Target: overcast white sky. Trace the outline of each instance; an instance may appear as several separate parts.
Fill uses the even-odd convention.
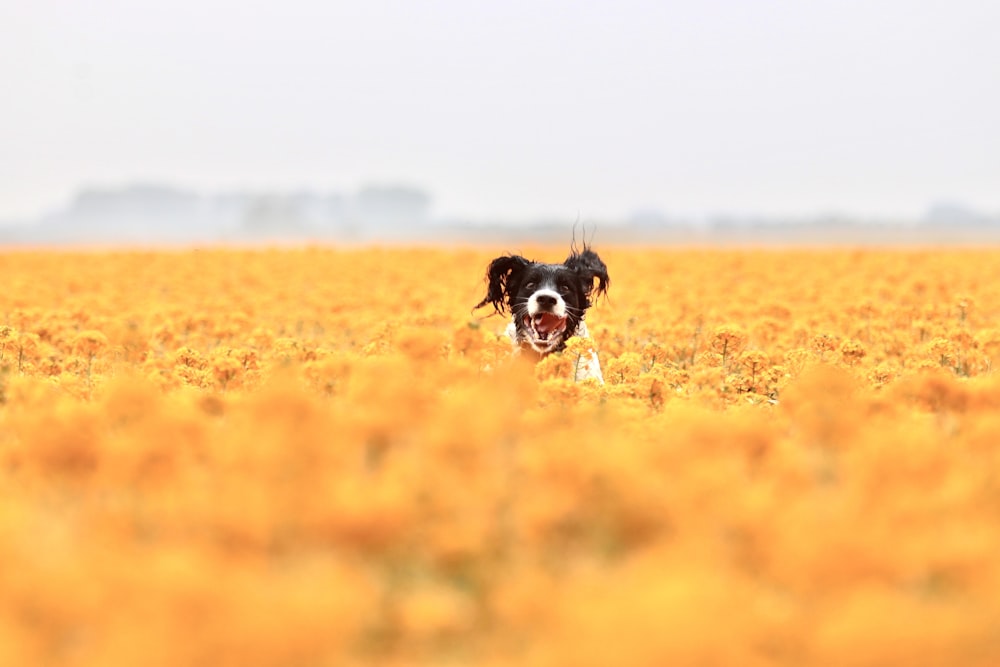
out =
[[[435,198],[435,215],[514,220],[549,216],[587,220],[620,218],[643,206],[681,214],[720,212],[790,215],[837,211],[884,217],[917,217],[932,200],[955,199],[989,211],[1000,211],[1000,3],[993,0],[719,0],[586,2],[434,0],[423,1],[201,0],[140,1],[0,0],[0,220],[30,216],[62,206],[79,187],[154,181],[207,191],[236,188],[349,190],[366,183],[404,183],[426,188]]]

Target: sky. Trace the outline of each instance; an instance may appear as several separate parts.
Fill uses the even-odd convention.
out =
[[[880,218],[913,218],[937,200],[957,201],[987,212],[1000,212],[1000,3],[990,0],[735,0],[594,2],[430,0],[398,1],[118,0],[0,0],[0,221],[31,217],[64,206],[78,189],[155,182],[206,192],[259,189],[350,192],[366,184],[405,184],[431,192],[436,216],[474,220],[619,219],[637,210],[656,209],[676,216],[713,214],[795,216],[837,213]]]

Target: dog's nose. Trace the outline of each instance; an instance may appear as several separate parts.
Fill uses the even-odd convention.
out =
[[[551,295],[544,294],[536,296],[536,300],[539,306],[545,308],[551,308],[555,306],[557,302],[556,298]]]

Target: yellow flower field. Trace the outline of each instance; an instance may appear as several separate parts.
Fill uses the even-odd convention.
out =
[[[484,295],[488,260],[509,250],[561,262],[568,248],[207,250],[140,252],[6,251],[0,258],[0,665],[255,665],[726,666],[891,665],[992,666],[1000,664],[1000,373],[1000,250],[646,250],[602,248],[613,283],[586,317],[608,384],[570,380],[584,342],[536,365],[511,357],[502,318],[470,310]]]

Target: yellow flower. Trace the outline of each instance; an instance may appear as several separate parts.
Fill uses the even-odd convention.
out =
[[[936,361],[943,366],[951,366],[956,362],[957,356],[957,350],[956,346],[951,340],[941,337],[933,339],[926,345],[927,355],[930,360]]]
[[[206,359],[197,351],[188,347],[182,347],[175,351],[173,355],[174,364],[197,369],[203,369],[207,367],[208,363]]]
[[[839,340],[838,342],[838,336],[825,332],[814,335],[811,339],[809,344],[811,350],[821,355],[827,352],[837,349]]]
[[[734,325],[722,325],[715,328],[710,343],[711,350],[721,355],[723,365],[726,364],[727,360],[740,353],[746,344],[747,340],[747,334],[742,328]]]
[[[863,345],[857,340],[851,339],[843,342],[840,347],[841,356],[844,362],[851,366],[858,364],[863,359],[867,356],[867,351]]]
[[[108,343],[107,337],[99,331],[93,330],[85,330],[77,334],[72,341],[72,348],[74,352],[83,356],[93,357],[107,347]]]
[[[239,377],[243,373],[244,368],[241,362],[237,358],[228,355],[214,357],[211,362],[211,371],[217,382],[223,389],[227,388],[235,378]]]

